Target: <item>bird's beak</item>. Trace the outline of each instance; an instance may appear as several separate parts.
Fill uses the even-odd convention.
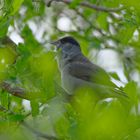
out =
[[[60,46],[60,41],[58,40],[56,41],[50,42],[50,44],[55,45],[57,50],[59,49],[61,45]]]
[[[57,41],[52,41],[54,42],[50,42],[50,44],[57,46]]]

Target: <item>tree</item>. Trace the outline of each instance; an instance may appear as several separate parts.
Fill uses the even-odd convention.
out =
[[[111,0],[91,0],[87,1],[79,0],[36,0],[32,1],[26,0],[1,0],[0,3],[0,86],[0,138],[8,140],[11,139],[50,139],[91,140],[95,139],[100,140],[135,140],[140,139],[140,119],[139,114],[140,74],[140,65],[139,63],[140,59],[139,36],[140,16],[139,1]],[[61,82],[60,77],[55,59],[55,53],[49,43],[52,40],[60,38],[66,35],[70,35],[76,38],[80,43],[84,54],[95,63],[103,64],[103,59],[100,57],[103,52],[110,51],[109,55],[116,55],[115,59],[108,60],[114,64],[116,60],[119,64],[119,67],[123,73],[123,78],[117,71],[118,66],[114,68],[115,72],[109,71],[110,76],[116,81],[124,85],[121,88],[129,95],[129,103],[115,98],[100,100],[96,102],[90,90],[82,89],[72,97],[67,97],[65,92],[59,83]]]

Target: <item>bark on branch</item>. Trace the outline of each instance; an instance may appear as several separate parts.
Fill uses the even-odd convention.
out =
[[[123,9],[123,7],[114,8],[110,8],[94,5],[96,4],[92,4],[88,2],[81,2],[77,5],[84,7],[92,9],[97,11],[108,12],[117,12]],[[62,2],[68,4],[70,4],[74,1],[70,0],[50,0],[49,3],[48,1],[46,5],[49,6],[47,7],[51,6],[52,2],[56,1],[57,2]]]
[[[29,101],[29,99],[26,94],[24,89],[22,88],[16,87],[12,87],[12,85],[7,82],[3,81],[5,82],[0,83],[0,88],[5,91],[6,91],[11,94],[18,97],[25,99],[28,99]]]

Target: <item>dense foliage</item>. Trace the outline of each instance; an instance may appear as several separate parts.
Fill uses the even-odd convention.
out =
[[[139,0],[88,0],[86,3],[81,0],[47,0],[0,0],[0,81],[1,85],[0,92],[0,139],[8,140],[23,139],[51,139],[82,140],[140,140],[140,86],[140,43],[140,4]],[[70,35],[76,38],[81,45],[83,53],[94,63],[99,63],[99,55],[103,52],[110,50],[116,57],[120,68],[123,72],[123,79],[116,71],[117,67],[114,67],[114,71],[109,71],[110,76],[116,81],[123,84],[123,90],[129,95],[129,102],[115,98],[95,101],[91,90],[82,89],[71,98],[67,98],[61,86],[60,74],[58,70],[55,58],[55,52],[49,42],[67,35]],[[114,60],[108,60],[114,64]],[[4,81],[7,85],[3,85]]]

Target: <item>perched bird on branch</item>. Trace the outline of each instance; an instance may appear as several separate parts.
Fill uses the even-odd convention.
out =
[[[67,93],[71,95],[75,93],[74,92],[80,88],[84,87],[88,87],[93,89],[94,93],[98,96],[102,98],[113,97],[126,97],[128,96],[111,81],[109,75],[100,67],[96,65],[89,61],[89,59],[84,56],[81,50],[80,45],[73,37],[67,36],[51,43],[56,46],[57,50],[57,56],[58,66],[61,74],[62,84],[63,88],[67,91]]]

